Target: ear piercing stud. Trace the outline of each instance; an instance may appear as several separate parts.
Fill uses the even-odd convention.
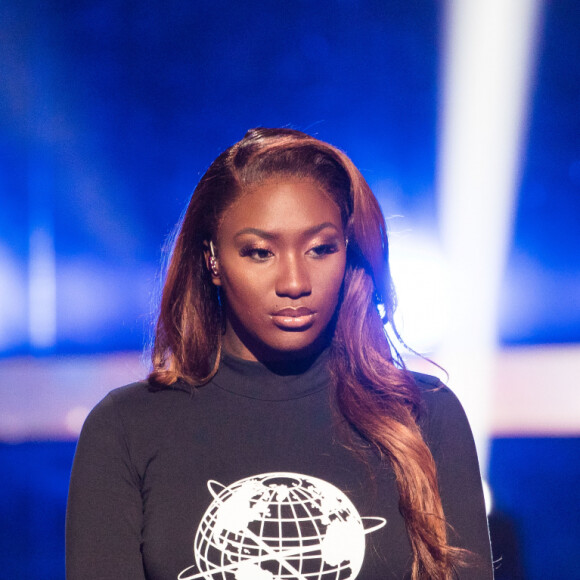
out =
[[[219,276],[219,272],[217,263],[217,259],[214,257],[210,257],[209,262],[209,267],[211,272],[214,277],[218,277]]]
[[[209,244],[210,249],[209,268],[211,272],[214,277],[219,277],[219,272],[216,255],[214,246],[212,241],[210,241]]]

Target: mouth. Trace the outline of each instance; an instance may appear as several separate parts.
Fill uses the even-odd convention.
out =
[[[271,316],[273,323],[280,328],[284,330],[304,330],[308,328],[313,324],[316,314],[316,312],[304,307],[298,308],[285,308],[274,312]]]

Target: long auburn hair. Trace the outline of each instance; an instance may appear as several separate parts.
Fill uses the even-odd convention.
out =
[[[464,551],[447,544],[447,527],[438,487],[435,462],[417,423],[421,396],[412,378],[404,368],[384,329],[385,321],[393,325],[395,297],[388,264],[388,244],[385,221],[377,201],[362,175],[347,156],[335,147],[295,130],[258,128],[248,131],[244,138],[218,156],[199,182],[180,225],[167,270],[153,346],[151,381],[168,386],[180,379],[195,387],[211,380],[219,365],[224,321],[217,289],[206,266],[204,251],[209,241],[215,239],[224,211],[250,186],[273,176],[314,179],[339,206],[348,241],[346,273],[331,344],[329,366],[337,407],[352,428],[371,444],[383,459],[390,463],[396,476],[400,497],[399,507],[405,521],[413,553],[412,580],[452,578],[456,566],[462,563]],[[378,304],[383,304],[383,316],[379,315]]]

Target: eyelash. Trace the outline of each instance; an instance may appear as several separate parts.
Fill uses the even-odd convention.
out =
[[[250,247],[243,248],[240,252],[240,257],[249,257],[254,260],[260,262],[266,261],[273,254],[269,249],[258,247]],[[308,253],[313,253],[315,258],[320,258],[337,252],[338,248],[337,244],[331,243],[326,244],[320,244],[310,249]]]
[[[254,247],[247,247],[242,249],[240,253],[241,257],[249,257],[256,261],[265,261],[273,253],[269,250],[264,248]]]
[[[339,250],[336,244],[329,243],[327,244],[321,244],[312,248],[310,251],[315,253],[316,257],[321,257],[335,253]]]

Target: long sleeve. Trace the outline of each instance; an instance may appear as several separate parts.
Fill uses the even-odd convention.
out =
[[[128,444],[121,419],[115,408],[113,399],[110,394],[92,411],[86,421],[79,439],[72,470],[67,509],[66,534],[66,558],[67,580],[117,580],[121,578],[128,580],[145,580],[141,552],[142,505],[139,476],[132,463]]]
[[[476,450],[470,427],[464,411],[456,396],[445,386],[436,391],[424,393],[429,409],[427,436],[437,466],[440,491],[446,518],[451,527],[449,531],[449,540],[452,545],[467,549],[473,554],[468,560],[468,566],[458,570],[458,577],[467,580],[488,580],[493,578],[493,573],[489,535],[480,473]]]

